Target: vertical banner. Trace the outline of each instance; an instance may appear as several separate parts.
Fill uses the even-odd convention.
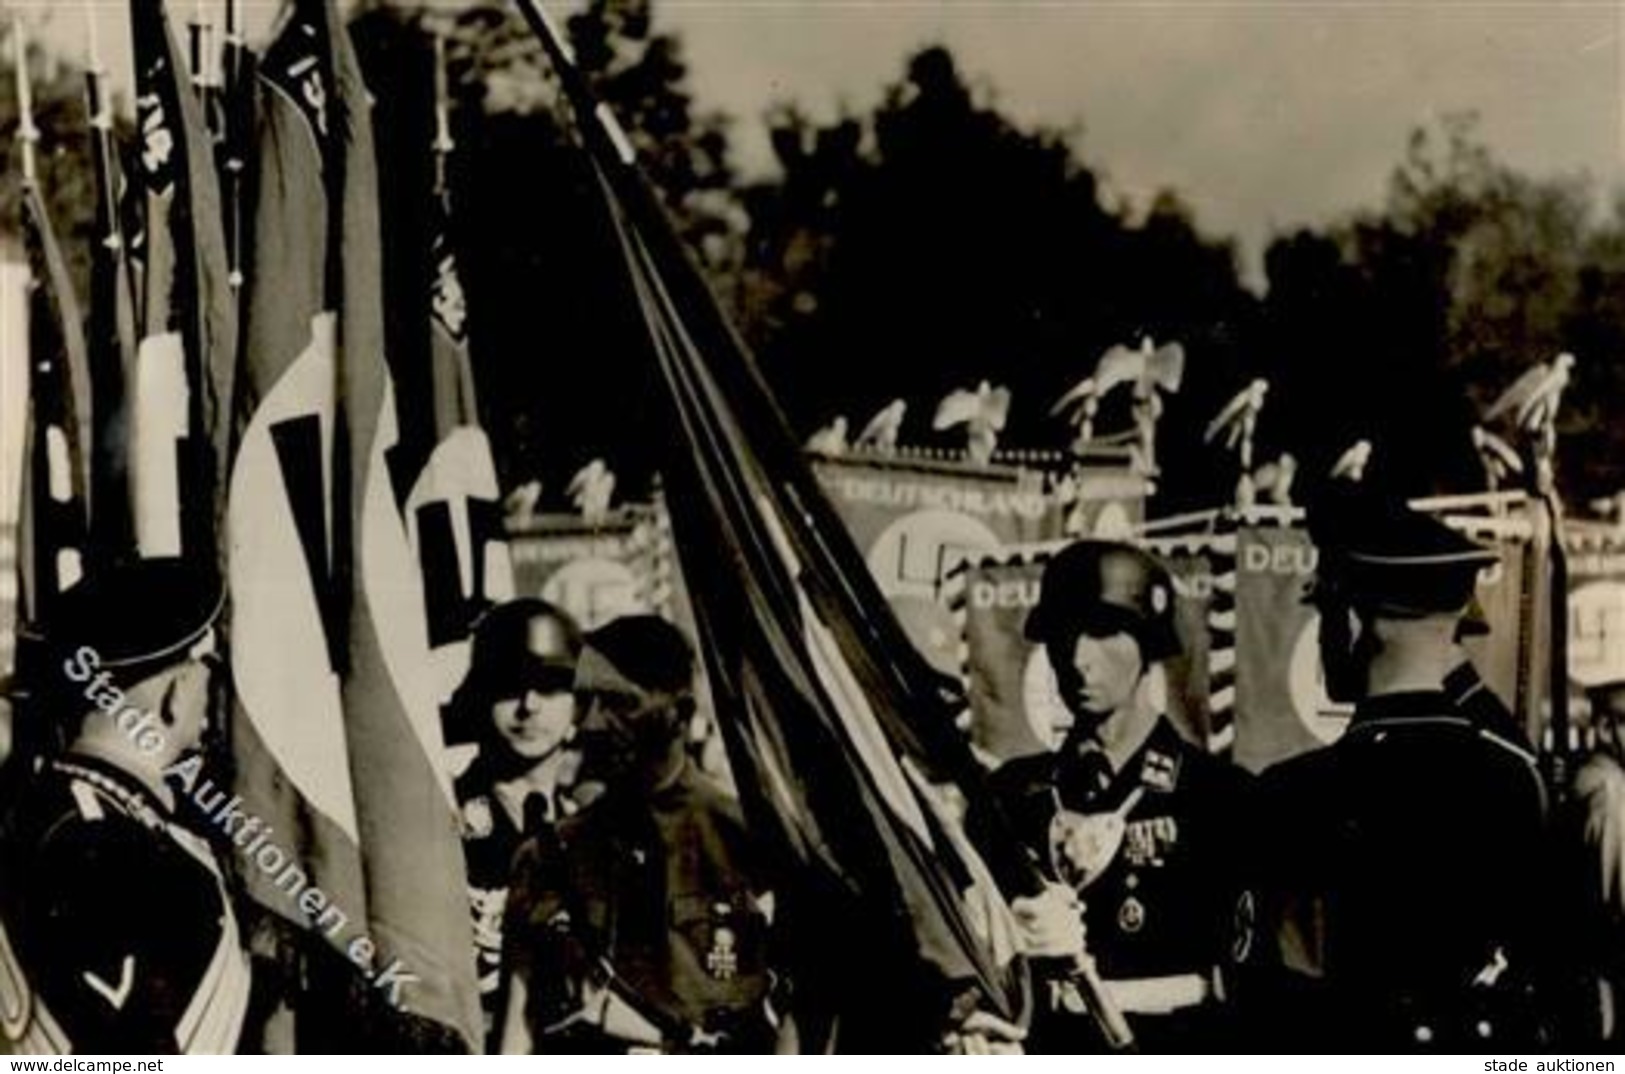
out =
[[[972,714],[971,739],[984,759],[995,763],[1056,748],[1060,737],[1056,730],[1070,722],[1055,687],[1054,675],[1044,649],[1026,639],[1023,631],[1027,616],[1038,600],[1044,561],[1019,557],[1007,562],[983,559],[966,565],[963,598],[967,691]]]
[[[1170,575],[1175,594],[1173,608],[1180,653],[1165,662],[1166,713],[1188,738],[1217,752],[1229,744],[1224,732],[1228,717],[1225,695],[1214,696],[1229,683],[1234,663],[1233,637],[1224,614],[1226,578],[1233,580],[1234,535],[1182,541],[1146,542],[1146,547],[1161,558]]]
[[[29,309],[30,271],[21,249],[0,241],[0,678],[12,672],[19,604],[18,526],[24,476],[25,444],[29,404]]]
[[[944,600],[948,575],[960,562],[1010,545],[1058,539],[1064,533],[1065,511],[1055,496],[1045,490],[1043,473],[1006,466],[907,458],[909,457],[813,457],[813,470],[854,538],[880,588],[912,642],[938,671],[958,675],[958,628]]]
[[[1013,548],[966,563],[957,600],[963,614],[964,668],[972,714],[971,738],[985,760],[996,763],[1056,747],[1071,720],[1056,692],[1053,670],[1044,648],[1024,638],[1025,619],[1038,601],[1044,567],[1049,557],[1065,545]],[[1225,744],[1214,735],[1212,688],[1227,680],[1233,653],[1223,622],[1214,616],[1233,538],[1203,537],[1144,543],[1169,569],[1175,590],[1174,619],[1182,651],[1152,676],[1151,699],[1190,740],[1216,747]]]
[[[1236,703],[1234,761],[1256,773],[1276,761],[1336,741],[1351,715],[1349,707],[1335,704],[1326,696],[1318,649],[1318,614],[1303,601],[1317,562],[1317,553],[1306,532],[1299,527],[1247,525],[1238,530],[1236,556]]]
[[[1594,686],[1625,680],[1625,532],[1616,527],[1594,527],[1571,523],[1565,538],[1568,555],[1569,596],[1568,673],[1570,682],[1576,694]]]
[[[1522,621],[1526,613],[1524,591],[1530,544],[1530,527],[1524,517],[1444,516],[1445,522],[1474,540],[1494,548],[1501,560],[1481,573],[1477,581],[1476,601],[1487,631],[1464,638],[1463,645],[1483,681],[1509,709],[1516,712],[1520,661],[1520,640],[1525,628]],[[1533,742],[1539,742],[1538,728],[1527,728]]]

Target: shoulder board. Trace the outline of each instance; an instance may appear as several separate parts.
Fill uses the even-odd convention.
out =
[[[100,821],[105,815],[100,798],[92,786],[84,781],[76,778],[69,781],[69,789],[80,816],[84,821]]]
[[[145,802],[133,793],[97,772],[69,762],[59,761],[53,765],[59,773],[66,778],[67,787],[79,816],[86,821],[100,821],[111,815],[127,817],[147,827],[160,830],[166,827],[165,821]]]

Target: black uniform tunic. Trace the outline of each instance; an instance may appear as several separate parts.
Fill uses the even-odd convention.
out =
[[[489,1049],[496,1046],[507,999],[508,975],[503,963],[503,925],[515,855],[525,835],[498,797],[495,789],[496,779],[490,766],[477,758],[454,783],[454,793],[458,801],[479,988]],[[527,817],[544,822],[554,807],[539,791],[526,802]]]
[[[1114,811],[1139,790],[1139,800],[1126,814],[1125,836],[1109,866],[1080,893],[1085,906],[1086,944],[1102,976],[1121,998],[1132,1029],[1145,1050],[1212,1048],[1222,1044],[1215,970],[1230,963],[1235,945],[1245,939],[1236,926],[1242,865],[1237,850],[1246,774],[1186,742],[1166,717],[1160,717],[1150,736],[1089,806],[1089,812]],[[1060,881],[1052,848],[1052,825],[1061,806],[1056,787],[1058,754],[1044,754],[1010,760],[992,775],[990,786],[1047,876]],[[1053,1018],[1041,1016],[1034,1030],[1033,1051],[1086,1050],[1102,1043],[1087,1018],[1058,1014]]]
[[[769,988],[765,889],[757,882],[738,806],[690,764],[675,783],[644,801],[627,792],[610,792],[557,825],[556,838],[547,833],[525,843],[517,858],[506,923],[515,970],[527,979],[527,1017],[540,1050],[625,1050],[626,1043],[583,1022],[566,1031],[556,1027],[581,1007],[585,986],[605,987],[661,1032],[665,1050],[761,1051],[772,1043],[763,1007]]]
[[[1265,774],[1260,795],[1258,976],[1251,1000],[1260,1047],[1288,1050],[1384,1051],[1425,1048],[1461,1051],[1534,1044],[1532,983],[1538,976],[1543,912],[1540,901],[1545,803],[1543,787],[1528,757],[1459,712],[1441,692],[1386,695],[1363,702],[1337,744],[1278,764]]]
[[[108,763],[72,754],[49,764],[21,801],[7,840],[4,884],[6,944],[0,944],[0,988],[9,1014],[19,993],[26,996],[24,1018],[6,1023],[6,1036],[20,1049],[107,1053],[228,1053],[235,1050],[248,997],[249,970],[211,848],[195,834],[182,829],[144,784]]]

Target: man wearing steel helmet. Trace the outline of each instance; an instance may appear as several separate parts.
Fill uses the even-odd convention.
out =
[[[1357,705],[1347,730],[1335,744],[1273,766],[1261,782],[1257,855],[1260,920],[1250,1008],[1260,1013],[1259,1031],[1270,1047],[1381,1051],[1533,1046],[1540,1041],[1531,990],[1539,975],[1545,796],[1531,760],[1451,703],[1441,686],[1457,660],[1458,622],[1472,599],[1476,577],[1496,556],[1423,513],[1371,495],[1343,494],[1314,506],[1309,525],[1320,551],[1312,599],[1319,609],[1321,657],[1329,695]]]
[[[579,629],[565,612],[541,600],[522,598],[497,606],[480,618],[473,633],[469,674],[451,701],[450,739],[473,738],[480,752],[454,785],[460,813],[480,989],[490,1050],[498,1046],[509,978],[503,963],[502,926],[514,855],[529,828],[553,822],[565,801],[561,793],[572,760],[566,748],[574,732],[575,710],[573,683],[580,642]]]
[[[250,969],[214,848],[204,839],[201,814],[225,799],[223,788],[207,807],[198,751],[207,725],[216,616],[223,596],[217,582],[175,560],[156,558],[95,573],[64,594],[42,625],[43,650],[30,675],[40,711],[61,719],[67,749],[46,757],[7,821],[0,902],[5,914],[0,944],[0,1049],[50,1053],[230,1053],[236,1050],[248,1003]]]
[[[1214,1048],[1221,1030],[1219,968],[1229,961],[1235,937],[1238,863],[1232,847],[1244,776],[1186,741],[1148,697],[1147,676],[1156,663],[1177,653],[1170,577],[1149,554],[1126,544],[1083,540],[1061,551],[1045,568],[1038,602],[1024,628],[1029,639],[1044,644],[1060,695],[1074,722],[1057,752],[1010,760],[992,775],[992,788],[1040,866],[1050,878],[1075,888],[1082,901],[1087,945],[1108,988],[1146,1050]],[[1057,982],[1033,1031],[1033,1051],[1082,1050],[1102,1043],[1066,988]]]

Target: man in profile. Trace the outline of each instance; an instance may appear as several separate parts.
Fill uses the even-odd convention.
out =
[[[178,819],[176,791],[163,774],[198,749],[207,724],[214,625],[223,595],[217,584],[176,560],[148,560],[94,574],[65,594],[43,628],[45,651],[34,686],[45,711],[63,721],[68,749],[47,758],[23,793],[5,833],[0,952],[0,1026],[14,1049],[42,1053],[230,1053],[236,1050],[248,1001],[250,971],[219,865],[208,842]]]
[[[1347,730],[1335,744],[1274,765],[1261,780],[1255,855],[1261,909],[1248,1006],[1267,1047],[1297,1051],[1469,1051],[1538,1045],[1542,1028],[1534,1001],[1542,963],[1545,791],[1529,756],[1482,727],[1447,698],[1442,683],[1458,659],[1457,632],[1479,573],[1497,558],[1429,516],[1375,496],[1346,494],[1312,507],[1309,524],[1321,553],[1312,598],[1319,611],[1321,660],[1330,697],[1357,706]]]

